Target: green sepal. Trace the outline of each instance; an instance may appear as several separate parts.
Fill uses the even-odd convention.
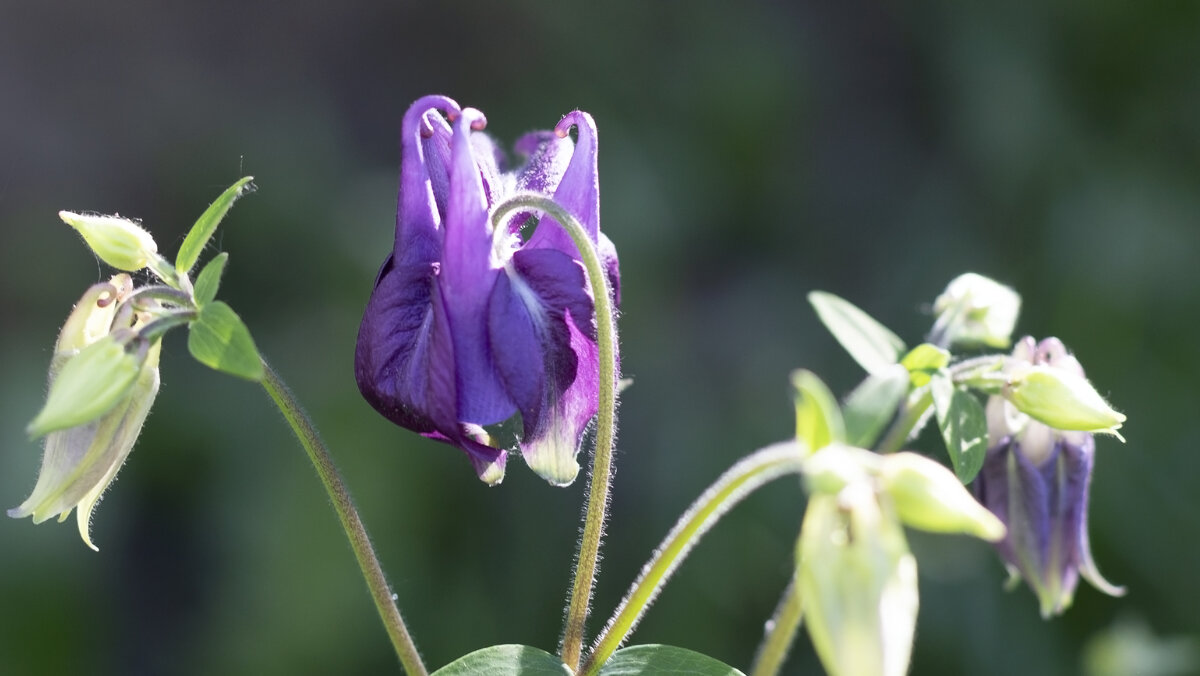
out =
[[[914,348],[901,359],[900,363],[909,371],[913,387],[921,387],[928,383],[932,374],[948,365],[952,356],[948,351],[930,343],[922,343]]]
[[[197,262],[201,252],[234,202],[243,195],[253,191],[255,187],[250,183],[254,177],[247,176],[241,179],[223,192],[203,213],[195,223],[184,240],[178,252],[175,267],[180,274],[187,274]]]
[[[54,431],[66,429],[90,422],[102,416],[117,405],[131,389],[137,377],[145,352],[141,353],[141,359],[108,335],[88,345],[66,361],[53,380],[44,406],[27,428],[27,433],[35,439]]]
[[[835,398],[819,377],[810,371],[799,368],[791,374],[796,415],[796,438],[806,444],[810,454],[832,443],[844,443],[846,438],[845,426]]]
[[[909,387],[909,372],[901,366],[892,363],[890,368],[869,376],[849,394],[843,406],[847,444],[862,448],[870,448],[875,444],[884,428],[893,418]]]
[[[868,373],[875,374],[897,363],[906,346],[901,339],[866,313],[851,303],[833,294],[814,290],[808,294],[808,298],[822,322],[846,350]]]
[[[214,301],[201,308],[196,319],[189,325],[188,347],[191,354],[198,361],[216,370],[257,382],[261,380],[264,374],[261,357],[247,328],[235,312],[224,302]]]
[[[627,647],[618,651],[602,666],[599,672],[600,676],[745,676],[742,672],[715,659],[694,651],[666,645],[650,644]]]
[[[933,375],[930,386],[937,421],[955,473],[961,482],[966,484],[973,480],[982,467],[987,451],[988,433],[986,416],[982,405],[974,395],[962,388],[956,387],[948,375],[940,372]]]
[[[492,646],[472,652],[433,672],[432,676],[481,676],[495,674],[518,674],[522,676],[564,676],[572,673],[559,658],[534,647],[508,644]]]
[[[228,259],[228,252],[222,252],[209,261],[200,272],[194,284],[193,298],[198,307],[203,307],[214,300],[218,290],[225,265]]]

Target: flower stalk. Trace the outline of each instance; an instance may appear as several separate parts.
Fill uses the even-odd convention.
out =
[[[427,676],[428,672],[405,625],[367,533],[344,482],[319,434],[298,401],[273,368],[264,360],[262,385],[285,418],[305,450],[329,496],[358,563],[385,628],[401,663],[409,676]]]
[[[493,228],[499,228],[505,217],[516,210],[527,209],[543,211],[561,225],[579,250],[591,287],[595,309],[599,363],[599,404],[592,470],[589,475],[588,499],[585,507],[583,531],[576,558],[574,580],[565,620],[561,653],[562,660],[573,672],[578,669],[606,517],[615,432],[617,374],[616,369],[616,338],[615,316],[607,277],[598,254],[586,231],[576,218],[551,198],[534,194],[519,194],[498,206],[492,217]]]
[[[767,625],[766,634],[756,654],[749,676],[775,676],[783,666],[801,624],[803,613],[802,599],[794,576],[783,593],[775,611]]]
[[[633,630],[662,587],[693,547],[719,520],[727,511],[760,487],[784,475],[801,473],[806,455],[801,444],[784,442],[760,450],[744,458],[727,471],[692,504],[672,529],[644,567],[594,644],[581,673],[585,676],[594,676]]]

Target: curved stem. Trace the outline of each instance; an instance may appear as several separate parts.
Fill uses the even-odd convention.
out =
[[[726,472],[692,504],[672,529],[644,567],[596,641],[581,673],[587,676],[594,675],[631,633],[658,592],[692,548],[717,522],[728,510],[761,486],[781,476],[801,472],[805,458],[802,447],[794,442],[783,442],[760,450],[742,459]]]
[[[401,663],[409,676],[427,676],[428,672],[404,623],[368,536],[344,482],[319,434],[295,397],[269,364],[263,359],[264,375],[262,385],[284,416],[304,448],[329,496],[354,553],[377,609]]]
[[[889,430],[884,438],[876,445],[876,450],[880,453],[892,453],[900,450],[907,441],[913,430],[926,414],[929,408],[933,404],[931,389],[926,385],[925,390],[912,405],[902,405],[900,415]]]
[[[498,228],[505,215],[521,209],[535,209],[547,213],[566,231],[579,251],[592,290],[596,321],[599,370],[599,402],[596,437],[583,528],[575,563],[574,580],[566,614],[560,655],[564,663],[574,672],[578,669],[606,517],[615,432],[616,391],[617,386],[615,317],[607,277],[594,244],[587,232],[575,217],[550,198],[534,194],[518,194],[499,205],[492,217],[493,228]]]
[[[756,654],[749,676],[776,676],[787,657],[802,620],[803,604],[794,575],[782,596],[767,627],[765,636]]]

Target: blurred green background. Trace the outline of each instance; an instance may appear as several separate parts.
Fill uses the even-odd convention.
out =
[[[493,642],[555,648],[584,485],[554,490],[514,460],[501,487],[484,488],[459,453],[391,426],[359,398],[351,370],[357,322],[393,233],[399,120],[411,100],[439,92],[487,112],[490,132],[507,143],[579,106],[599,122],[603,228],[621,250],[623,369],[636,383],[623,397],[612,515],[592,621],[599,626],[681,510],[738,457],[793,432],[786,374],[804,365],[845,393],[861,376],[807,308],[805,292],[822,287],[857,302],[915,345],[931,323],[924,309],[955,274],[972,269],[1013,285],[1026,299],[1020,332],[1063,337],[1101,390],[1129,416],[1126,445],[1100,439],[1091,513],[1091,539],[1101,571],[1130,590],[1126,599],[1107,599],[1084,584],[1067,616],[1043,623],[1029,591],[1001,592],[1002,568],[987,546],[964,538],[911,535],[921,568],[922,607],[912,674],[1078,674],[1085,645],[1120,618],[1143,622],[1158,636],[1200,634],[1200,487],[1197,430],[1200,316],[1200,3],[955,3],[815,2],[475,3],[91,2],[0,3],[0,364],[0,497],[16,506],[33,486],[41,451],[21,431],[40,405],[52,342],[71,305],[88,285],[108,274],[55,214],[65,208],[140,217],[169,254],[207,203],[241,175],[253,173],[261,190],[236,205],[215,243],[231,254],[222,292],[315,417],[350,483],[411,627],[431,667]],[[380,674],[398,670],[342,535],[308,462],[261,390],[195,365],[178,333],[167,338],[159,399],[136,451],[94,519],[95,555],[64,525],[0,520],[0,674]],[[676,643],[746,667],[788,574],[804,495],[785,479],[741,505],[698,547],[645,619],[634,641]],[[800,639],[786,672],[819,673],[807,638]]]

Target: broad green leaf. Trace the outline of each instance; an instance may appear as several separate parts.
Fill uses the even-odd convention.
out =
[[[908,389],[910,380],[908,371],[900,365],[894,364],[890,368],[868,376],[859,386],[848,395],[843,407],[847,441],[852,446],[869,449],[875,444],[884,428],[893,418]]]
[[[706,655],[686,649],[664,645],[651,644],[628,647],[618,651],[603,665],[599,672],[600,676],[745,676],[742,672]]]
[[[234,311],[225,302],[213,301],[202,308],[197,319],[189,326],[188,349],[198,361],[214,369],[254,381],[260,381],[263,376],[262,362],[249,331]]]
[[[986,417],[983,407],[976,397],[964,389],[955,386],[949,377],[941,372],[933,376],[930,386],[937,420],[956,475],[962,483],[966,484],[972,481],[981,468],[986,455],[988,438]]]
[[[920,387],[928,383],[932,373],[946,366],[950,360],[950,352],[929,343],[924,343],[917,346],[902,358],[900,362],[910,373],[913,386]]]
[[[845,441],[845,430],[843,421],[835,398],[822,381],[811,371],[800,369],[791,374],[796,414],[796,431],[797,439],[807,444],[809,452],[815,452],[831,443]]]
[[[472,652],[435,671],[432,676],[490,676],[503,674],[517,676],[563,676],[571,673],[559,658],[534,647],[519,645],[497,645]]]
[[[198,275],[194,285],[194,298],[197,305],[202,307],[214,300],[218,290],[225,265],[228,259],[228,252],[222,252],[207,263]]]
[[[201,252],[234,202],[243,195],[253,191],[255,187],[249,182],[254,178],[249,176],[241,179],[226,190],[207,208],[192,227],[179,249],[175,266],[177,271],[182,274],[187,274],[197,262]]]
[[[823,324],[827,327],[838,341],[867,372],[873,374],[879,373],[898,361],[905,348],[902,340],[863,311],[844,299],[826,292],[814,291],[807,296]]]

